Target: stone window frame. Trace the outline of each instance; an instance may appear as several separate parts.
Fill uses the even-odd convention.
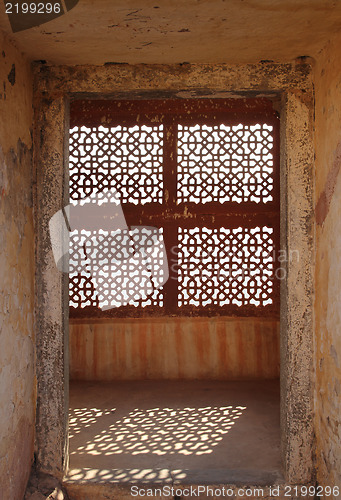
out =
[[[35,299],[37,403],[36,414],[36,460],[38,469],[62,478],[68,467],[68,276],[60,273],[55,266],[50,243],[48,226],[51,216],[68,203],[68,140],[70,99],[79,98],[172,98],[219,97],[232,98],[265,96],[274,100],[281,118],[281,247],[290,257],[290,252],[299,250],[299,258],[282,264],[285,277],[281,282],[281,343],[281,437],[282,459],[285,479],[288,484],[306,484],[312,481],[314,469],[313,394],[313,275],[314,250],[313,195],[314,152],[313,143],[313,122],[314,100],[311,66],[304,60],[300,59],[292,63],[279,64],[268,62],[246,65],[142,65],[108,64],[101,66],[50,67],[40,63],[35,66],[34,100],[35,118],[34,143],[35,220],[36,230],[36,290]]]

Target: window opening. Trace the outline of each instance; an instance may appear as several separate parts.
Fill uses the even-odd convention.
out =
[[[279,311],[279,289],[276,274],[276,254],[279,242],[279,119],[268,99],[219,100],[215,99],[190,100],[112,101],[74,101],[71,105],[71,121],[69,154],[70,172],[70,201],[79,201],[96,193],[105,193],[112,188],[117,192],[130,232],[146,248],[152,248],[153,229],[140,230],[138,225],[158,229],[164,240],[169,268],[169,279],[161,289],[151,289],[147,298],[134,300],[134,283],[129,293],[126,276],[132,271],[123,265],[109,265],[113,276],[120,274],[120,286],[113,280],[118,304],[129,300],[129,304],[103,311],[97,305],[112,292],[110,282],[95,288],[92,274],[81,268],[77,255],[80,245],[88,255],[96,255],[99,272],[114,245],[117,252],[127,247],[128,235],[125,231],[108,236],[104,230],[71,232],[70,261],[70,317],[174,315],[206,315],[271,316]],[[159,256],[149,254],[150,264]]]

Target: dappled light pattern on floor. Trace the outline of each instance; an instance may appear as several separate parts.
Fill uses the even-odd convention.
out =
[[[67,480],[72,482],[163,483],[181,481],[216,483],[226,482],[228,476],[234,478],[249,478],[259,482],[259,471],[265,472],[268,481],[277,478],[280,467],[279,436],[279,392],[277,382],[257,382],[143,381],[121,382],[111,383],[71,383],[69,432],[70,442],[70,467]]]
[[[140,483],[168,483],[173,481],[172,477],[168,469],[137,469],[139,468],[131,469],[98,469],[86,468],[80,469],[76,468],[70,470],[66,480],[69,482],[77,482],[82,481],[97,483],[116,482],[121,483],[119,482]]]
[[[70,414],[70,438],[81,431],[82,427],[88,427],[105,415],[111,415],[114,421],[109,427],[104,429],[92,440],[71,453],[95,455],[103,453],[107,455],[121,454],[127,452],[134,456],[139,454],[152,453],[157,455],[176,454],[189,455],[193,454],[200,455],[212,453],[213,447],[218,445],[228,431],[246,408],[242,407],[208,407],[199,408],[153,408],[145,410],[134,409],[121,419],[115,419],[115,409],[73,409]]]

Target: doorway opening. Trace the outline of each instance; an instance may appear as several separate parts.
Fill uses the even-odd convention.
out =
[[[279,117],[267,99],[226,100],[218,99],[167,100],[74,101],[71,106],[69,169],[71,203],[79,208],[112,203],[123,210],[124,220],[108,229],[108,214],[96,215],[96,228],[85,216],[83,226],[71,231],[70,280],[70,462],[69,481],[148,482],[174,481],[218,483],[235,482],[273,483],[281,475],[279,412],[279,197]],[[136,257],[141,250],[144,260]]]

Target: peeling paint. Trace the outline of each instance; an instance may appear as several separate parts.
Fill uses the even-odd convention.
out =
[[[0,495],[3,499],[16,499],[23,498],[33,459],[34,443],[35,403],[34,304],[34,240],[32,178],[32,156],[30,131],[32,127],[32,90],[28,85],[32,80],[28,65],[23,64],[22,57],[6,41],[2,40],[10,59],[22,64],[16,78],[14,63],[8,74],[8,64],[4,58],[0,65],[0,77],[4,80],[8,78],[11,84],[5,99],[0,100],[2,116],[0,127],[0,323]]]
[[[340,215],[341,185],[340,171],[341,157],[340,125],[341,121],[340,76],[341,38],[339,34],[333,38],[319,55],[316,64],[315,77],[316,99],[316,193],[318,197],[316,208],[316,229],[315,312],[316,334],[315,338],[316,368],[315,410],[316,458],[317,480],[323,486],[333,485],[341,489],[341,465],[340,442],[341,411],[340,401],[341,371],[340,363],[341,355],[341,341],[340,337],[341,319],[341,267],[340,263],[341,247],[341,219]]]
[[[23,143],[30,149],[32,144],[32,116],[33,82],[30,63],[18,52],[7,38],[0,31],[0,46],[6,48],[3,52],[3,58],[0,62],[0,134],[2,151],[6,154],[10,148],[16,148],[19,137]],[[13,68],[15,65],[15,77]],[[10,83],[8,78],[10,74]],[[6,51],[6,58],[4,55]]]
[[[179,63],[185,60],[195,64],[208,62],[244,64],[261,61],[289,61],[299,56],[309,55],[315,57],[328,38],[330,33],[339,29],[341,18],[341,4],[335,1],[288,0],[284,1],[256,0],[241,1],[237,0],[224,1],[218,0],[213,1],[179,0],[175,3],[162,1],[158,6],[153,0],[128,4],[125,0],[116,0],[114,12],[110,0],[102,0],[96,3],[92,0],[82,0],[67,14],[50,22],[51,29],[43,25],[20,33],[16,40],[22,50],[27,52],[31,60],[44,59],[53,65],[102,64],[108,61],[126,62],[132,65],[140,63],[151,64]],[[49,33],[61,32],[57,44]],[[9,30],[7,23],[3,22],[2,29]],[[288,11],[291,15],[288,23]]]
[[[16,79],[16,75],[15,64],[12,64],[11,70],[8,75],[7,78],[11,85],[14,86]]]
[[[341,142],[339,142],[336,148],[335,153],[333,164],[331,168],[328,173],[327,179],[323,190],[319,197],[316,207],[315,211],[317,224],[321,226],[324,222],[328,214],[331,202],[335,189],[341,165]]]

